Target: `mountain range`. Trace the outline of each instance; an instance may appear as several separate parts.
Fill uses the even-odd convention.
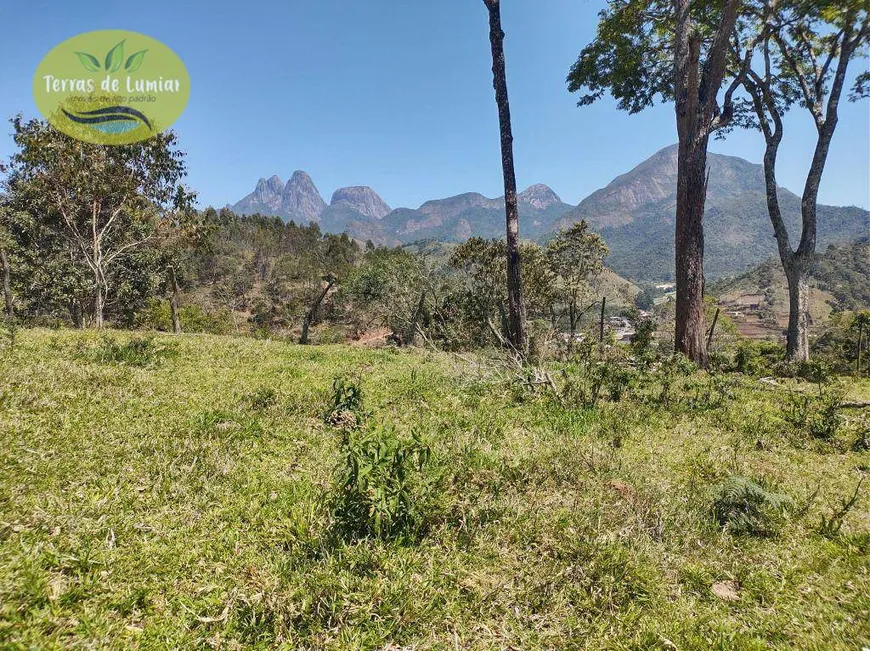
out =
[[[641,282],[672,279],[673,271],[673,243],[676,185],[676,148],[676,144],[660,151],[573,206],[562,201],[547,185],[535,184],[518,194],[521,233],[524,238],[545,242],[563,228],[584,218],[604,238],[611,250],[606,264],[620,275]],[[428,239],[446,242],[461,242],[473,236],[492,238],[504,236],[504,199],[469,193],[426,202],[417,208],[391,208],[372,188],[361,186],[336,189],[328,206],[309,175],[298,170],[285,185],[278,176],[260,179],[252,193],[230,207],[235,213],[273,215],[302,223],[317,222],[325,232],[346,233],[357,239],[392,246]],[[766,207],[765,187],[762,167],[741,158],[710,153],[709,158],[709,180],[705,219],[705,271],[710,279],[741,273],[777,252]],[[847,242],[870,233],[870,212],[859,208],[818,205],[819,249],[830,243]],[[780,204],[791,233],[798,233],[801,198],[784,188],[779,189]]]

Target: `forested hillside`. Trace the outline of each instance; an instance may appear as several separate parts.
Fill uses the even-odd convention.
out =
[[[829,245],[823,252],[816,255],[810,274],[812,286],[827,294],[830,308],[838,311],[870,309],[870,242],[866,237],[852,242],[840,245]],[[748,272],[735,277],[723,279],[710,285],[710,292],[715,295],[738,292],[763,294],[772,292],[785,297],[785,278],[778,260],[770,259]]]

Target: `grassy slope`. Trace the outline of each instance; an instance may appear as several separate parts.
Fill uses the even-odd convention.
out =
[[[564,410],[540,399],[516,403],[502,385],[487,383],[446,355],[331,347],[304,348],[272,342],[203,336],[157,339],[175,353],[144,368],[89,361],[96,334],[24,332],[16,352],[0,355],[0,647],[223,648],[393,648],[391,644],[420,648],[853,649],[870,643],[870,503],[865,492],[836,540],[815,532],[820,517],[852,490],[870,455],[787,437],[770,393],[738,389],[733,401],[705,411],[606,402],[594,410]],[[361,543],[326,546],[322,503],[337,456],[336,434],[319,420],[331,379],[338,373],[360,373],[373,419],[417,431],[431,442],[447,483],[437,526],[418,544]],[[819,483],[821,492],[804,519],[793,519],[777,538],[747,538],[721,533],[708,517],[714,485],[732,473],[761,478],[800,501]],[[722,601],[710,592],[714,581],[738,581],[739,601]],[[264,387],[276,391],[277,403],[265,407],[248,398]],[[855,393],[868,395],[866,382]]]

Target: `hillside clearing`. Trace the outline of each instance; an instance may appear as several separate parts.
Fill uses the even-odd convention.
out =
[[[470,365],[446,354],[343,346],[302,347],[271,341],[201,335],[145,339],[125,332],[27,331],[21,331],[15,351],[0,353],[0,644],[4,648],[90,648],[539,649],[854,649],[870,644],[870,501],[866,485],[835,535],[822,535],[820,523],[832,515],[870,469],[870,453],[854,443],[869,425],[863,413],[850,413],[829,442],[801,436],[786,419],[778,392],[755,390],[750,379],[688,377],[665,403],[638,397],[581,408],[519,391],[486,365]],[[433,450],[429,471],[436,486],[424,535],[413,540],[339,540],[329,534],[334,471],[340,460],[340,432],[323,420],[336,376],[361,379],[367,420],[407,436],[414,432]],[[716,489],[731,476],[747,477],[796,504],[778,531],[756,536],[726,532],[712,517]],[[870,396],[867,381],[851,387],[851,396]],[[659,395],[660,389],[644,385],[637,395]]]

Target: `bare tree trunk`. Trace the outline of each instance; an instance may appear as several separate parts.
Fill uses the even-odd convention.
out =
[[[709,332],[707,339],[707,348],[708,353],[712,345],[715,330],[718,320],[720,313],[720,309],[717,307]]]
[[[843,87],[839,69],[828,108],[828,116],[820,131],[810,170],[807,177],[801,205],[802,221],[801,239],[796,252],[792,253],[782,260],[789,287],[789,322],[787,334],[786,356],[790,361],[803,362],[810,360],[808,336],[810,318],[808,296],[808,275],[810,263],[815,253],[817,234],[817,203],[819,186],[824,169],[831,141],[837,121],[836,103],[839,98],[839,90]],[[846,74],[844,65],[841,74]]]
[[[808,265],[798,255],[792,255],[790,260],[785,266],[789,297],[789,320],[787,334],[786,356],[790,361],[801,362],[809,360],[810,355],[808,335],[809,329],[809,310]]]
[[[675,108],[678,136],[678,176],[676,206],[675,253],[676,303],[675,348],[701,367],[706,367],[708,361],[705,337],[703,256],[704,252],[703,218],[707,185],[707,146],[711,131],[727,124],[731,114],[730,102],[733,85],[726,94],[725,109],[720,112],[716,98],[724,78],[729,39],[737,19],[738,0],[727,0],[715,35],[708,49],[706,60],[701,64],[701,34],[695,25],[691,14],[692,0],[674,0],[676,21],[674,59]]]
[[[72,298],[69,303],[69,309],[70,315],[73,325],[76,329],[83,329],[84,325],[83,310],[81,303],[78,298]]]
[[[0,262],[2,262],[3,272],[3,288],[5,303],[5,309],[7,317],[12,317],[14,313],[13,301],[12,297],[10,276],[11,276],[9,261],[5,249],[0,248]]]
[[[104,326],[104,316],[105,294],[103,285],[98,281],[95,293],[94,314],[94,324],[97,329],[102,329]]]
[[[763,162],[768,213],[773,227],[781,264],[786,275],[789,294],[789,323],[787,333],[787,358],[796,361],[806,361],[809,357],[807,330],[808,326],[806,315],[802,316],[799,311],[807,306],[806,270],[802,268],[802,256],[792,250],[789,233],[783,219],[778,199],[778,185],[776,179],[776,166],[778,151],[783,135],[783,123],[774,103],[769,87],[770,81],[753,74],[751,81],[748,85],[766,144]],[[767,121],[767,113],[771,121]]]
[[[678,136],[677,186],[675,228],[675,269],[676,291],[675,350],[684,354],[700,366],[706,366],[707,356],[704,338],[705,329],[703,305],[704,278],[703,273],[703,216],[706,192],[706,159],[707,137],[698,138],[702,127],[699,93],[700,83],[700,36],[692,24],[690,12],[691,0],[675,0],[677,20],[675,57],[676,99],[675,105]]]
[[[179,314],[179,289],[175,272],[173,266],[168,266],[168,277],[170,293],[170,308],[173,333],[177,335],[182,332]]]
[[[801,205],[802,221],[801,237],[797,250],[792,253],[785,226],[777,227],[774,219],[775,234],[780,245],[780,256],[788,283],[789,297],[789,319],[786,346],[786,358],[793,362],[804,362],[810,360],[810,352],[808,336],[810,319],[808,295],[808,279],[809,267],[815,253],[817,234],[817,199],[819,186],[837,119],[836,110],[820,130],[816,148],[806,183]]]
[[[691,142],[679,144],[675,240],[676,316],[675,329],[675,348],[701,367],[707,367],[707,351],[705,339],[706,328],[704,310],[704,272],[703,267],[704,245],[703,219],[706,191],[706,151],[707,143],[705,138],[701,146],[696,146]]]
[[[495,91],[499,117],[501,148],[505,195],[507,255],[507,287],[509,320],[509,340],[516,350],[523,351],[526,345],[525,320],[525,311],[522,299],[522,287],[519,246],[518,208],[513,153],[513,142],[508,94],[506,81],[505,58],[503,45],[504,33],[501,27],[499,0],[483,0],[489,12],[490,38],[492,58],[493,84]]]
[[[405,336],[405,345],[413,345],[415,341],[417,333],[417,329],[419,321],[425,306],[425,290],[421,294],[420,298],[413,315],[407,332]]]
[[[333,279],[329,279],[326,286],[323,289],[305,316],[303,320],[302,330],[299,343],[306,346],[308,343],[309,328],[311,323],[315,317],[316,313],[324,299],[336,281]]]
[[[600,316],[599,333],[599,341],[603,343],[604,337],[604,322],[606,303],[606,296],[602,297]]]
[[[857,348],[856,371],[856,377],[860,379],[861,375],[861,371],[863,336],[863,332],[864,322],[859,320],[858,329],[858,343]]]

